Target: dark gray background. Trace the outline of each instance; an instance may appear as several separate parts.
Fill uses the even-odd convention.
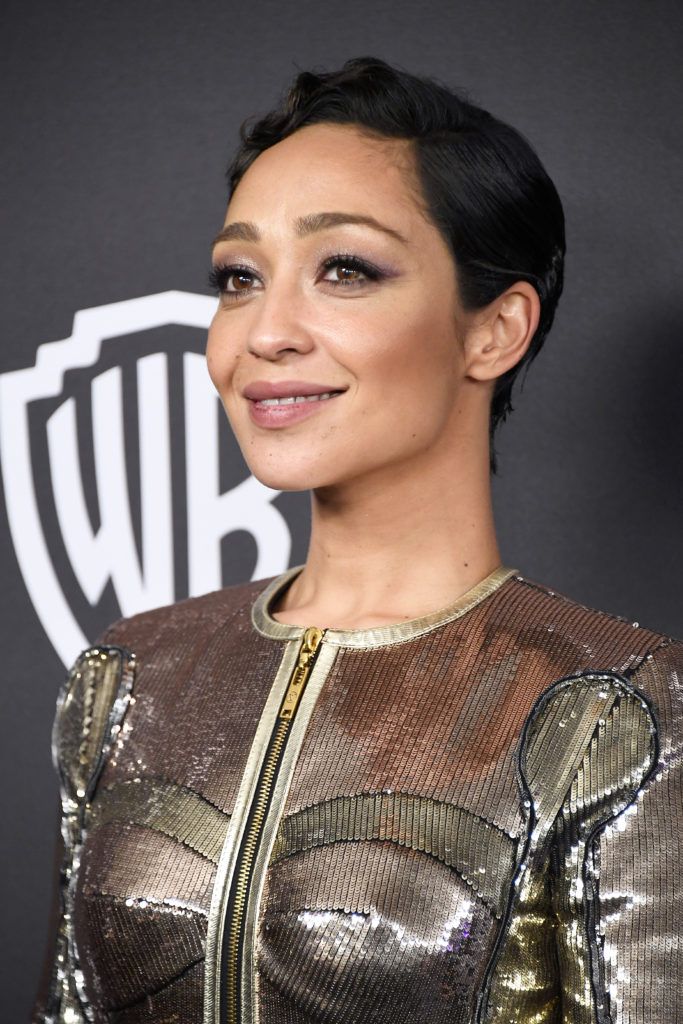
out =
[[[504,562],[572,597],[671,633],[681,635],[683,378],[681,271],[683,148],[681,126],[683,8],[675,2],[402,2],[183,2],[173,1],[2,4],[3,271],[0,280],[3,325],[0,372],[32,365],[37,345],[69,335],[75,310],[173,288],[205,292],[209,240],[223,221],[223,170],[243,116],[267,109],[298,67],[336,66],[348,57],[370,53],[470,90],[473,98],[522,130],[534,143],[564,199],[568,226],[567,281],[555,328],[499,438],[500,474],[494,489]],[[3,953],[0,960],[3,1021],[26,1021],[42,960],[51,881],[57,787],[49,756],[49,732],[63,671],[28,600],[5,528],[0,543],[4,676],[1,687]],[[305,505],[301,496],[289,496],[287,509],[296,519],[295,562],[305,551]],[[244,567],[236,557],[226,575],[238,578]]]

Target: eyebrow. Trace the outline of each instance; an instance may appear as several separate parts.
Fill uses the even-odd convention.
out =
[[[313,233],[337,226],[349,224],[366,226],[386,234],[404,244],[408,244],[408,240],[397,230],[381,223],[372,216],[335,211],[307,215],[297,218],[295,222],[295,232],[300,237],[304,237]],[[236,241],[257,242],[261,240],[261,234],[254,222],[234,222],[225,226],[213,240],[212,247],[223,241]]]

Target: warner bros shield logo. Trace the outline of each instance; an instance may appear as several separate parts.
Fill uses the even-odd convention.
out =
[[[40,345],[34,366],[0,375],[0,458],[10,530],[23,579],[43,628],[65,666],[113,619],[212,590],[228,583],[282,573],[289,563],[292,539],[288,522],[277,502],[279,492],[266,488],[247,473],[207,372],[203,352],[207,329],[215,308],[215,299],[198,294],[170,291],[76,312],[70,338]]]

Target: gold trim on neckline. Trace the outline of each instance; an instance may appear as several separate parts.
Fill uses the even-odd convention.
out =
[[[325,628],[325,643],[338,647],[361,648],[377,647],[409,641],[465,614],[488,597],[510,578],[517,574],[518,570],[499,566],[490,574],[467,591],[451,604],[426,615],[407,621],[380,626],[355,629]],[[261,635],[278,640],[300,640],[306,627],[299,625],[283,623],[273,618],[269,610],[274,601],[303,569],[303,565],[291,568],[273,580],[258,596],[253,604],[251,616],[253,626]]]

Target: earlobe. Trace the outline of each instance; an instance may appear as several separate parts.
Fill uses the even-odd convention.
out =
[[[484,315],[472,329],[466,342],[467,364],[467,375],[476,380],[491,380],[500,376],[517,364],[524,356],[536,331],[540,316],[540,301],[537,291],[527,282],[517,282],[487,307]]]

